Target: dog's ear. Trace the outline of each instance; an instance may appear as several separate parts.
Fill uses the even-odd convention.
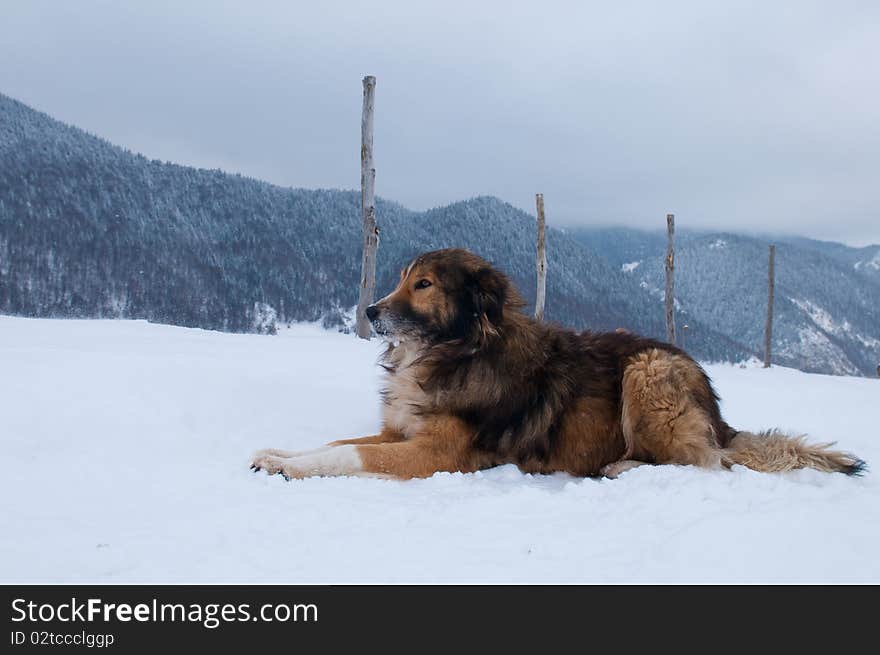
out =
[[[507,278],[501,273],[489,267],[479,269],[472,274],[471,289],[474,310],[482,337],[497,336],[497,328],[501,326],[504,316],[504,308],[509,284]]]

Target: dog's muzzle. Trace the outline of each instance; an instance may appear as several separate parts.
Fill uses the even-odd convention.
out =
[[[380,310],[375,304],[367,307],[365,311],[365,315],[370,322],[375,332],[380,335],[386,335],[389,331],[387,323],[384,319],[380,318]]]

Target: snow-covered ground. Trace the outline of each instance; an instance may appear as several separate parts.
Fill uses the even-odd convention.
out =
[[[348,478],[290,481],[249,471],[248,454],[261,447],[307,448],[335,438],[373,433],[378,425],[376,344],[306,325],[282,330],[278,337],[226,334],[128,321],[34,320],[0,316],[0,582],[258,582],[321,583],[366,582],[880,582],[880,485],[875,472],[858,479],[807,471],[765,476],[745,469],[709,473],[689,467],[642,467],[613,480],[526,476],[511,466],[475,474],[439,474],[431,479],[405,482]],[[792,370],[708,366],[723,398],[726,418],[737,427],[751,429],[778,426],[838,442],[874,464],[880,461],[880,380],[809,375]]]

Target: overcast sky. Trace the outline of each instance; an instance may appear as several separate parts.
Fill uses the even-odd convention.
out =
[[[362,76],[377,75],[375,145],[378,194],[418,210],[489,193],[534,213],[534,192],[544,192],[549,223],[663,227],[668,210],[676,213],[679,226],[794,233],[861,244],[880,241],[880,2],[808,1],[744,2],[471,2],[195,1],[163,2],[0,0],[0,92],[150,157],[238,172],[286,186],[358,188]]]

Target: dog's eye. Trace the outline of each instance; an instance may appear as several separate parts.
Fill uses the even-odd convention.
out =
[[[416,290],[417,289],[423,289],[431,286],[432,284],[430,280],[426,279],[422,279],[418,281],[417,281],[415,285]]]

